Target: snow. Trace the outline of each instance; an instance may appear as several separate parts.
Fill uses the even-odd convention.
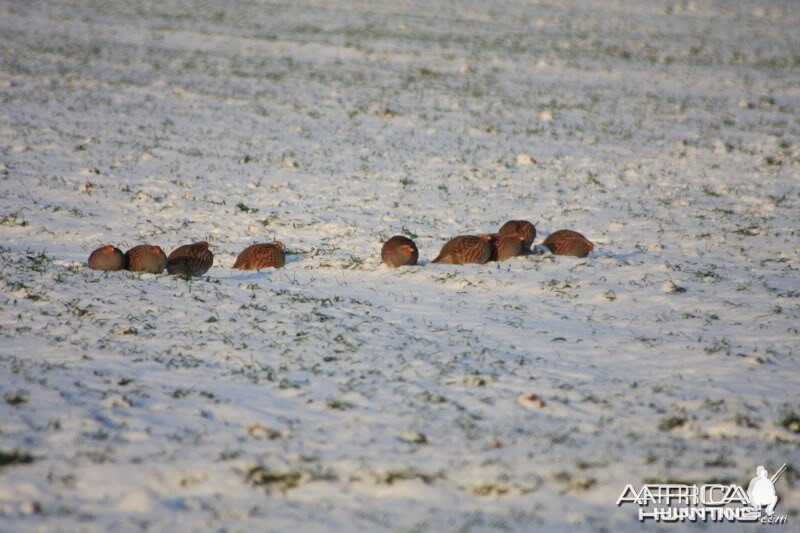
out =
[[[2,530],[288,530],[413,530],[640,529],[635,507],[613,505],[626,484],[657,480],[749,482],[758,466],[794,465],[776,485],[779,512],[797,521],[800,497],[792,488],[800,455],[795,415],[800,412],[798,212],[800,204],[800,13],[792,2],[394,2],[356,3],[228,1],[90,2],[11,0],[0,5],[0,432],[0,477]],[[538,253],[499,264],[453,266],[428,264],[453,235],[494,231],[509,218],[537,222],[537,244],[556,229],[575,229],[596,244],[585,260]],[[166,250],[201,239],[214,244],[215,264],[206,277],[188,282],[165,275],[89,271],[84,261],[100,245],[158,244]],[[237,253],[249,244],[281,239],[288,253],[285,269],[246,273],[231,269]],[[378,263],[382,241],[398,233],[415,238],[421,265],[392,270]]]

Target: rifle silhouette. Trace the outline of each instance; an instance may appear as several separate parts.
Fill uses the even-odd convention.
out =
[[[771,482],[774,486],[774,484],[777,480],[785,471],[787,467],[786,463],[784,463],[773,475],[770,479]]]

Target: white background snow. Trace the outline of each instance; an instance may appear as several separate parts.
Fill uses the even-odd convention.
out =
[[[800,8],[792,1],[325,2],[49,1],[1,0],[0,5],[0,468],[0,530],[269,530],[384,529],[400,531],[574,529],[640,530],[635,507],[613,505],[626,483],[721,481],[746,485],[758,466],[792,466],[776,485],[779,511],[797,524],[800,392]],[[452,266],[427,264],[449,237],[494,230],[511,217],[538,222],[537,244],[558,228],[576,229],[595,243],[595,252],[584,260],[540,253],[499,264]],[[102,245],[159,244],[167,251],[200,238],[214,244],[215,264],[206,277],[188,282],[167,276],[93,272],[84,266],[90,250]],[[230,269],[241,248],[276,238],[290,253],[285,269],[246,273]],[[414,237],[423,265],[393,270],[379,264],[380,243],[396,233]]]

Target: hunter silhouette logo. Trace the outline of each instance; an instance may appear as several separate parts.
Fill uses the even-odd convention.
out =
[[[759,465],[756,470],[756,477],[750,481],[747,492],[748,497],[753,507],[760,512],[761,506],[766,506],[766,516],[774,516],[774,509],[777,503],[778,499],[774,486],[774,484],[787,468],[785,462],[778,471],[774,473],[771,479],[767,477],[768,473],[765,467]]]
[[[750,482],[746,492],[741,486],[732,483],[727,485],[721,484],[690,485],[686,484],[644,484],[638,491],[630,484],[626,485],[616,503],[618,507],[625,503],[633,503],[639,506],[639,520],[644,522],[650,519],[656,522],[759,522],[763,524],[787,524],[787,515],[775,515],[775,508],[779,500],[774,484],[788,468],[784,463],[770,478],[765,466],[757,466],[756,475]],[[763,516],[761,508],[765,508]]]

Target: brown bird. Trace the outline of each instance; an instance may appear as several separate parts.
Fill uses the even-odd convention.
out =
[[[419,255],[417,247],[413,240],[401,235],[397,235],[392,237],[383,244],[381,251],[381,261],[391,267],[396,267],[408,265],[416,265],[418,260]]]
[[[470,263],[484,263],[490,259],[492,254],[492,246],[493,236],[488,234],[481,235],[468,235],[455,237],[446,243],[439,254],[431,263],[459,264]]]
[[[278,241],[270,243],[261,243],[252,245],[244,249],[238,256],[233,268],[244,270],[254,270],[272,267],[277,268],[283,267],[285,263],[284,244]]]
[[[524,220],[510,220],[503,225],[498,232],[499,235],[519,235],[524,241],[522,253],[529,253],[536,236],[536,227],[531,223]]]
[[[126,267],[129,271],[137,271],[158,274],[164,271],[167,265],[167,256],[161,247],[147,244],[134,246],[125,253]]]
[[[504,261],[508,259],[522,254],[525,246],[525,241],[523,237],[515,233],[505,235],[497,234],[493,235],[491,261]]]
[[[126,261],[125,256],[121,250],[112,245],[106,245],[95,250],[90,254],[87,265],[90,269],[108,271],[115,271],[124,269],[126,265]]]
[[[547,237],[543,243],[553,254],[579,257],[583,258],[593,251],[593,244],[581,234],[571,230],[558,230]]]
[[[194,276],[201,276],[209,270],[213,263],[213,254],[209,249],[209,243],[205,241],[199,241],[192,244],[181,246],[171,252],[167,259],[167,271],[171,274],[187,277]]]

